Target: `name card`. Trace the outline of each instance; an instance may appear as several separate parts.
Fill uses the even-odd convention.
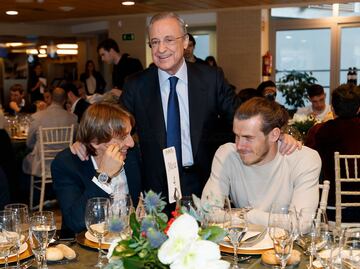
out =
[[[164,148],[163,153],[164,159],[167,177],[168,186],[168,190],[169,204],[173,203],[182,198],[180,182],[178,164],[177,162],[176,151],[175,147]]]

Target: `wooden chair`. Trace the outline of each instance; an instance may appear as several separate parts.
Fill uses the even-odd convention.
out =
[[[319,184],[319,189],[322,190],[321,195],[320,201],[319,204],[319,208],[323,211],[325,212],[327,207],[328,200],[328,196],[330,188],[330,181],[324,179],[323,184]]]
[[[359,173],[358,174],[360,159],[360,155],[342,155],[337,152],[334,153],[335,163],[335,203],[336,211],[335,224],[338,229],[342,226],[342,207],[360,207],[360,202],[342,202],[342,196],[360,196],[360,191],[355,189],[354,190],[342,191],[341,187],[343,182],[349,183],[353,183],[360,182]],[[345,167],[345,171],[341,171],[341,164]]]
[[[73,141],[74,131],[74,125],[63,127],[46,128],[39,126],[39,141],[41,156],[41,177],[38,181],[32,174],[31,178],[30,193],[30,209],[32,210],[38,208],[41,212],[44,206],[45,192],[45,185],[48,183],[52,183],[50,167],[52,161],[58,153],[71,145]],[[40,199],[38,207],[33,205],[34,193],[34,189],[40,190]]]

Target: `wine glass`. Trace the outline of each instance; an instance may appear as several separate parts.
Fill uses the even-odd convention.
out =
[[[20,248],[23,243],[27,241],[29,234],[29,221],[28,206],[25,204],[18,203],[14,203],[12,204],[8,204],[4,206],[5,210],[9,210],[13,213],[13,217],[14,225],[16,231],[19,235],[19,240],[17,241],[16,248],[16,269],[20,269],[20,261],[19,257],[20,253]]]
[[[248,229],[247,213],[245,209],[241,208],[229,208],[225,210],[223,226],[224,230],[227,232],[227,236],[231,243],[233,247],[234,253],[234,257],[231,269],[236,269],[240,268],[238,265],[239,260],[238,258],[237,251],[241,243],[240,243]]]
[[[121,201],[111,200],[109,208],[108,217],[108,226],[109,232],[116,236],[121,238],[125,237],[130,234],[129,226],[130,218],[131,213],[135,212],[135,210],[133,206],[128,204]]]
[[[103,238],[108,232],[108,214],[109,210],[110,200],[106,198],[96,197],[88,200],[87,202],[85,214],[85,220],[86,226],[89,232],[98,239],[98,260],[95,266],[96,267],[102,268],[104,264],[102,261],[102,254],[101,247]]]
[[[35,250],[40,252],[39,257],[39,268],[43,269],[47,269],[46,253],[46,249],[49,243],[55,235],[56,231],[56,227],[54,215],[53,213],[48,211],[44,212],[38,212],[30,218],[30,235],[31,233],[30,241],[31,245]]]
[[[13,218],[14,218],[13,214],[10,210],[6,210],[4,211],[0,211],[0,234],[1,238],[0,243],[0,255],[4,257],[5,263],[5,268],[8,268],[8,257],[10,253],[10,249],[14,247],[16,244],[18,240],[19,236],[14,230],[14,223]]]
[[[287,261],[291,255],[291,251],[292,251],[296,225],[294,217],[294,213],[291,207],[284,206],[273,204],[269,216],[269,234],[274,244],[274,249],[276,257],[280,260],[280,264],[282,269],[286,268]]]
[[[341,252],[341,261],[344,268],[360,268],[360,227],[349,227],[345,229],[344,234],[344,243]]]

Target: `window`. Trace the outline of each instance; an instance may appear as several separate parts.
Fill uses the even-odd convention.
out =
[[[347,83],[347,76],[348,68],[355,67],[359,70],[360,66],[360,26],[358,27],[341,27],[341,49],[340,53],[341,57],[340,64],[340,84]]]

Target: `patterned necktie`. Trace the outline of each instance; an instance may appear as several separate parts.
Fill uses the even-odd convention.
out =
[[[178,99],[176,91],[176,86],[178,78],[174,76],[169,78],[170,84],[170,92],[168,101],[167,116],[167,147],[175,146],[178,165],[180,170],[182,166],[182,161],[181,138],[180,115],[179,104]]]

